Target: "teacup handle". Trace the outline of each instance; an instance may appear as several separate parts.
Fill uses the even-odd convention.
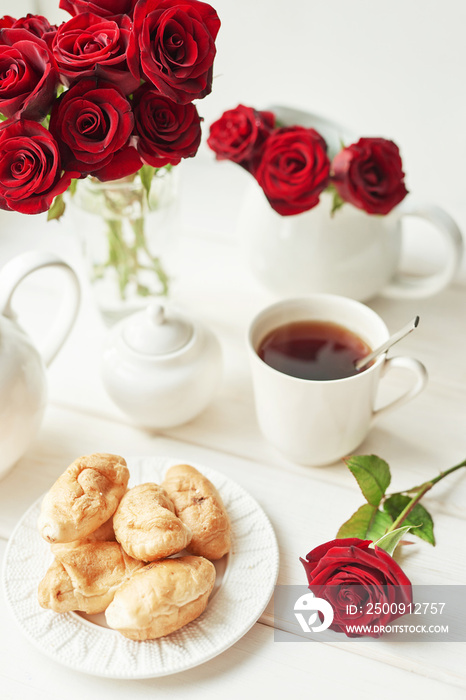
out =
[[[413,216],[423,219],[433,225],[444,241],[447,258],[442,268],[430,275],[418,277],[397,273],[390,283],[383,289],[382,295],[391,299],[423,298],[436,294],[447,286],[452,280],[458,269],[463,252],[463,239],[459,227],[449,214],[436,205],[417,203],[408,199],[400,205],[398,209],[400,217]]]
[[[49,366],[64,343],[76,319],[80,302],[80,288],[79,281],[75,272],[69,265],[52,253],[37,251],[29,251],[14,258],[4,265],[0,272],[0,314],[14,320],[16,316],[11,306],[12,297],[19,284],[30,274],[40,269],[51,266],[63,269],[68,278],[67,292],[64,296],[56,318],[49,331],[41,352],[45,365]]]
[[[408,370],[415,376],[416,380],[412,386],[400,396],[380,408],[373,411],[373,419],[377,418],[382,414],[387,413],[409,401],[421,392],[426,385],[428,376],[425,366],[420,362],[413,358],[402,356],[397,356],[385,360],[382,372],[383,377],[390,369],[399,368]]]

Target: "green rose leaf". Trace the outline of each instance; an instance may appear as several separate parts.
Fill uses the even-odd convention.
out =
[[[68,188],[68,192],[69,192],[71,197],[73,197],[75,195],[77,187],[78,181],[78,179],[72,179]]]
[[[378,510],[376,506],[373,506],[368,503],[360,507],[340,528],[337,534],[337,539],[352,537],[375,540],[383,536],[392,524],[392,520],[388,513]]]
[[[368,503],[373,506],[378,507],[391,481],[391,476],[389,466],[386,461],[374,455],[367,456],[354,456],[345,460],[346,464],[356,479],[361,490]]]
[[[387,533],[381,537],[376,541],[374,541],[370,547],[373,548],[376,546],[382,549],[388,553],[388,554],[392,555],[396,547],[401,539],[412,527],[411,525],[407,525],[396,529]]]
[[[336,212],[345,204],[345,201],[344,201],[336,190],[337,189],[332,189],[332,205],[331,209],[330,214],[333,217]]]
[[[433,521],[431,516],[425,508],[419,502],[403,521],[405,524],[415,528],[413,534],[435,546],[435,538],[433,530]],[[386,499],[383,505],[384,510],[395,520],[403,511],[411,500],[411,497],[401,494],[395,494]]]
[[[47,221],[55,220],[59,220],[62,215],[64,214],[66,206],[61,194],[55,197],[51,206],[48,211]]]
[[[149,165],[143,165],[139,171],[140,178],[147,195],[147,199],[149,199],[152,181],[156,168]]]

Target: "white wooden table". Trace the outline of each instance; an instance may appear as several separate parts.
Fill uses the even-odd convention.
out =
[[[306,584],[300,560],[313,547],[334,537],[339,526],[362,503],[359,488],[343,464],[322,468],[305,468],[286,461],[263,440],[256,423],[245,343],[246,328],[254,313],[273,299],[250,278],[234,235],[234,223],[245,176],[238,169],[219,166],[201,156],[185,167],[182,194],[183,229],[180,233],[173,295],[177,303],[200,316],[219,335],[224,355],[224,377],[216,399],[203,414],[187,425],[152,435],[132,427],[107,396],[100,381],[99,362],[101,345],[105,332],[83,277],[83,302],[76,327],[49,372],[50,399],[42,429],[25,456],[0,483],[0,552],[3,557],[8,537],[24,512],[52,483],[74,458],[97,450],[127,455],[167,455],[204,464],[224,473],[247,489],[267,513],[275,529],[280,549],[279,584]],[[87,676],[58,665],[33,647],[23,636],[0,595],[0,699],[23,700],[98,698],[175,698],[298,697],[335,698],[410,697],[412,693],[429,698],[461,698],[466,688],[465,644],[457,643],[391,643],[381,639],[358,643],[279,643],[274,641],[272,603],[246,635],[230,649],[205,664],[173,676],[141,681],[116,681]],[[400,345],[398,353],[414,355],[426,364],[430,377],[427,389],[413,402],[382,419],[359,450],[360,454],[376,453],[391,463],[394,491],[420,482],[466,457],[466,363],[465,359],[466,276],[462,270],[453,286],[435,298],[418,302],[392,302],[379,298],[370,304],[394,331],[415,314],[422,316],[419,328]],[[423,501],[434,516],[437,540],[436,549],[419,540],[404,553],[401,563],[413,584],[466,584],[465,530],[466,476],[460,472],[438,485]],[[43,217],[31,218],[0,212],[0,262],[27,248],[53,249],[82,271],[79,246],[67,229],[69,221],[47,225]],[[50,277],[43,275],[25,285],[17,300],[23,323],[37,339],[56,298]],[[456,213],[460,225],[466,224],[466,212],[459,203]]]

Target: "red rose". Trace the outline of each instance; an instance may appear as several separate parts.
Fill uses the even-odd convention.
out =
[[[101,17],[112,17],[124,14],[131,16],[137,0],[60,0],[59,7],[74,16],[83,13],[90,12]]]
[[[334,159],[332,165],[332,181],[342,199],[365,211],[370,214],[388,214],[407,194],[399,149],[392,141],[381,138],[361,138],[358,142],[343,149]]]
[[[0,29],[3,28],[11,28],[16,21],[16,19],[10,16],[6,15],[0,18]]]
[[[128,64],[133,75],[139,80],[143,76],[154,85],[160,92],[176,102],[184,104],[203,97],[211,92],[213,63],[216,51],[215,41],[220,25],[220,21],[215,11],[210,5],[194,0],[138,0],[134,10],[134,24],[128,54]]]
[[[409,612],[408,606],[412,601],[412,588],[409,580],[400,567],[388,553],[378,547],[370,547],[371,541],[354,538],[332,540],[319,546],[306,555],[306,559],[300,559],[306,571],[310,590],[318,597],[327,600],[333,608],[334,616],[330,629],[347,634],[348,637],[365,636],[380,637],[381,631],[361,633],[350,632],[347,626],[357,625],[376,626],[386,626],[393,620]]]
[[[138,138],[137,149],[144,161],[155,167],[160,167],[169,163],[175,165],[179,163],[181,159],[194,156],[198,149],[201,138],[201,121],[196,108],[193,104],[182,105],[175,103],[168,98],[162,95],[150,85],[146,83],[134,93],[133,104],[135,122],[134,133]]]
[[[102,179],[114,179],[132,174],[137,171],[142,164],[134,148],[130,147],[129,141],[133,127],[134,121],[130,103],[117,87],[108,83],[103,83],[90,79],[84,79],[79,81],[61,95],[53,107],[49,129],[58,142],[65,166],[70,169],[79,171],[82,176],[90,174]]]
[[[49,21],[44,16],[29,14],[28,15],[17,20],[12,24],[12,28],[23,28],[40,38],[48,39],[47,35],[53,34],[57,28],[55,25],[50,25]]]
[[[47,115],[56,97],[56,91],[59,81],[58,69],[46,42],[24,29],[6,28],[0,30],[0,111],[5,117],[24,118],[40,121]]]
[[[297,126],[276,129],[265,142],[262,152],[262,156],[255,173],[255,177],[262,188],[273,209],[282,215],[291,215],[301,213],[312,208],[318,203],[320,194],[328,184],[330,164],[326,151],[326,143],[316,130]]]
[[[261,154],[261,149],[266,139],[275,126],[275,117],[273,113],[264,111],[258,111],[240,104],[234,109],[225,111],[220,119],[213,123],[210,127],[210,134],[207,140],[208,145],[216,154],[216,160],[228,159],[239,164],[253,173]]]
[[[34,121],[21,120],[11,124],[0,131],[0,208],[28,214],[37,214],[48,210],[54,198],[67,189],[73,177],[77,177],[77,173],[67,172],[63,173],[58,145],[48,130]]]
[[[79,78],[95,76],[100,79],[113,82],[126,94],[130,94],[139,85],[139,81],[132,76],[128,69],[126,58],[126,54],[131,31],[131,19],[125,15],[120,16],[117,21],[110,19],[104,19],[93,14],[86,13],[77,15],[59,27],[53,42],[53,53],[60,71],[63,82],[68,85]]]

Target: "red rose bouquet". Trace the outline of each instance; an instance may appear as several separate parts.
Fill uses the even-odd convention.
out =
[[[93,176],[103,182],[133,176],[143,168],[158,168],[177,163],[196,154],[201,138],[200,118],[192,102],[209,94],[212,87],[212,68],[216,51],[215,40],[221,23],[214,9],[208,4],[195,0],[61,0],[59,6],[73,16],[59,26],[51,26],[45,17],[31,15],[18,19],[7,16],[0,19],[0,113],[4,119],[0,133],[0,208],[36,215],[53,207],[52,218],[64,212],[61,196],[73,180]]]
[[[90,176],[101,182],[125,179],[131,183],[137,178],[142,182],[149,198],[151,184],[159,169],[171,167],[196,154],[201,138],[201,118],[193,102],[211,93],[213,63],[216,52],[215,41],[221,22],[212,6],[198,0],[60,0],[59,7],[70,13],[71,19],[53,27],[45,17],[30,14],[18,19],[8,16],[0,17],[0,208],[27,214],[37,214],[48,211],[48,219],[59,218],[66,209],[62,194],[69,189],[74,192],[77,182]],[[115,247],[110,256],[122,273],[120,288],[131,275],[128,256],[123,260]]]
[[[298,126],[280,126],[271,112],[261,111],[240,104],[236,109],[227,110],[211,127],[207,143],[215,153],[218,160],[230,160],[242,166],[256,179],[273,209],[283,216],[298,214],[311,209],[318,204],[321,193],[326,190],[333,193],[333,204],[332,213],[346,202],[370,214],[388,214],[407,194],[399,149],[392,141],[380,138],[362,138],[356,143],[343,148],[332,160],[328,157],[326,142],[315,129]]]

